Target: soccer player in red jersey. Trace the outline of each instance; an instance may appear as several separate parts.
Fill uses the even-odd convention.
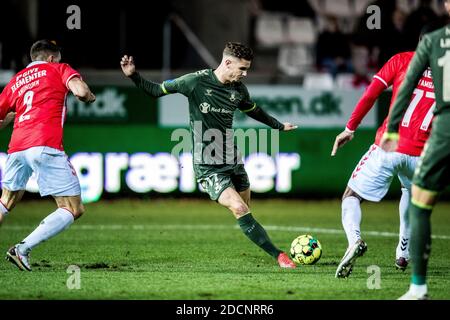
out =
[[[409,258],[409,237],[410,232],[407,217],[411,186],[411,182],[417,162],[426,141],[429,137],[435,104],[434,88],[429,67],[423,74],[415,89],[407,111],[403,119],[399,133],[400,139],[397,152],[393,153],[386,152],[380,148],[380,142],[383,135],[386,131],[387,117],[377,131],[375,141],[357,165],[350,178],[342,199],[342,222],[348,241],[348,247],[334,275],[338,278],[347,278],[352,271],[355,260],[364,254],[367,249],[367,244],[361,239],[360,228],[362,214],[360,204],[364,200],[379,202],[386,194],[394,176],[397,175],[402,185],[402,194],[399,207],[400,224],[399,233],[399,241],[396,251],[395,267],[401,270],[406,270]],[[397,92],[405,76],[409,64],[415,52],[403,52],[393,56],[380,70],[375,76],[356,106],[346,126],[345,130],[336,137],[331,155],[335,156],[337,149],[353,139],[355,131],[364,117],[370,110],[381,93],[392,85],[392,91],[391,108],[396,97]],[[430,30],[424,28],[422,35]]]
[[[58,208],[44,219],[37,228],[22,241],[9,249],[6,258],[21,270],[31,271],[29,256],[30,251],[40,243],[49,239],[66,229],[83,214],[84,208],[81,199],[81,191],[78,178],[63,148],[63,126],[66,116],[65,99],[70,90],[79,100],[89,103],[95,101],[95,96],[78,73],[67,64],[59,62],[61,58],[60,48],[53,42],[46,40],[40,40],[33,44],[30,51],[32,62],[24,69],[15,75],[0,94],[0,120],[3,120],[2,127],[14,118],[14,126],[9,146],[7,160],[2,185],[2,193],[0,201],[0,223],[22,197],[27,183],[33,172],[36,173],[40,196],[53,195]]]

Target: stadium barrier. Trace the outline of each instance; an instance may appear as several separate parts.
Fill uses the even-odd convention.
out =
[[[189,117],[186,97],[174,95],[157,100],[151,99],[134,87],[99,86],[93,88],[98,100],[93,105],[86,105],[69,96],[67,103],[68,110],[64,141],[65,148],[80,178],[84,201],[91,202],[104,198],[127,196],[153,197],[166,196],[206,196],[194,179],[191,154],[187,151],[172,155],[175,146],[180,143],[173,134],[175,130],[187,127]],[[375,131],[383,116],[379,109],[386,107],[375,106],[365,119],[352,142],[339,151],[335,157],[329,156],[336,135],[341,132],[362,91],[307,91],[296,86],[265,86],[254,85],[248,87],[255,101],[262,107],[282,122],[288,121],[299,126],[297,130],[273,135],[273,131],[236,112],[235,125],[246,133],[255,133],[258,145],[257,149],[241,145],[247,170],[255,197],[340,197],[356,164],[372,143]],[[2,176],[5,167],[7,146],[12,128],[8,127],[0,134],[0,168]],[[32,178],[26,189],[36,192],[38,187]],[[399,185],[394,181],[390,195],[399,195]],[[274,141],[279,136],[276,152],[269,152]],[[269,147],[262,147],[268,140]]]

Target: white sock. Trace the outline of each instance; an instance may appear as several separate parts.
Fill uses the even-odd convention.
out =
[[[74,219],[73,215],[66,209],[58,208],[57,210],[46,217],[35,230],[22,241],[19,246],[18,249],[20,253],[24,254],[30,251],[36,246],[42,242],[47,240],[58,234],[67,228],[73,223]]]
[[[420,285],[412,284],[411,282],[410,287],[410,292],[414,295],[418,297],[420,297],[426,294],[427,294],[427,286],[426,284]]]
[[[2,202],[0,200],[0,215],[1,213],[4,217],[5,216],[9,213],[8,209],[4,206]]]
[[[345,198],[342,202],[342,223],[348,240],[349,246],[353,245],[356,241],[360,239],[360,228],[361,218],[362,214],[361,213],[360,200],[354,196],[350,196]]]
[[[396,249],[396,258],[402,257],[408,259],[409,259],[409,247],[410,231],[408,214],[408,210],[410,198],[410,192],[407,188],[402,188],[402,193],[399,205],[399,216],[400,220],[399,233],[399,241],[398,245]]]

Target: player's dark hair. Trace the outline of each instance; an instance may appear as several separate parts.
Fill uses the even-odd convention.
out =
[[[33,61],[38,60],[44,60],[50,55],[59,55],[61,51],[60,47],[56,45],[56,42],[48,40],[39,40],[33,44],[30,50],[30,56]]]
[[[225,47],[223,53],[229,55],[236,57],[240,59],[244,59],[250,61],[252,61],[254,56],[253,51],[252,49],[245,45],[237,42],[228,42]]]
[[[421,38],[426,34],[434,31],[444,26],[445,24],[441,22],[431,22],[423,26],[420,32],[420,36],[419,39],[423,39]]]

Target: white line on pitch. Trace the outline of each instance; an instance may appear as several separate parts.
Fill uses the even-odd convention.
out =
[[[238,226],[226,225],[220,225],[188,224],[178,225],[172,224],[168,225],[164,224],[145,224],[141,225],[113,224],[76,224],[71,226],[71,229],[80,230],[159,230],[215,230],[238,229],[240,228]],[[342,234],[344,230],[327,228],[317,228],[293,226],[280,226],[268,225],[263,227],[269,231],[292,232],[301,232],[317,234],[323,233],[324,234]],[[379,237],[398,237],[398,233],[373,231],[363,231],[364,235]],[[25,225],[3,225],[0,229],[7,230],[32,230],[37,226]],[[444,235],[432,235],[432,239],[450,240],[450,236]]]

